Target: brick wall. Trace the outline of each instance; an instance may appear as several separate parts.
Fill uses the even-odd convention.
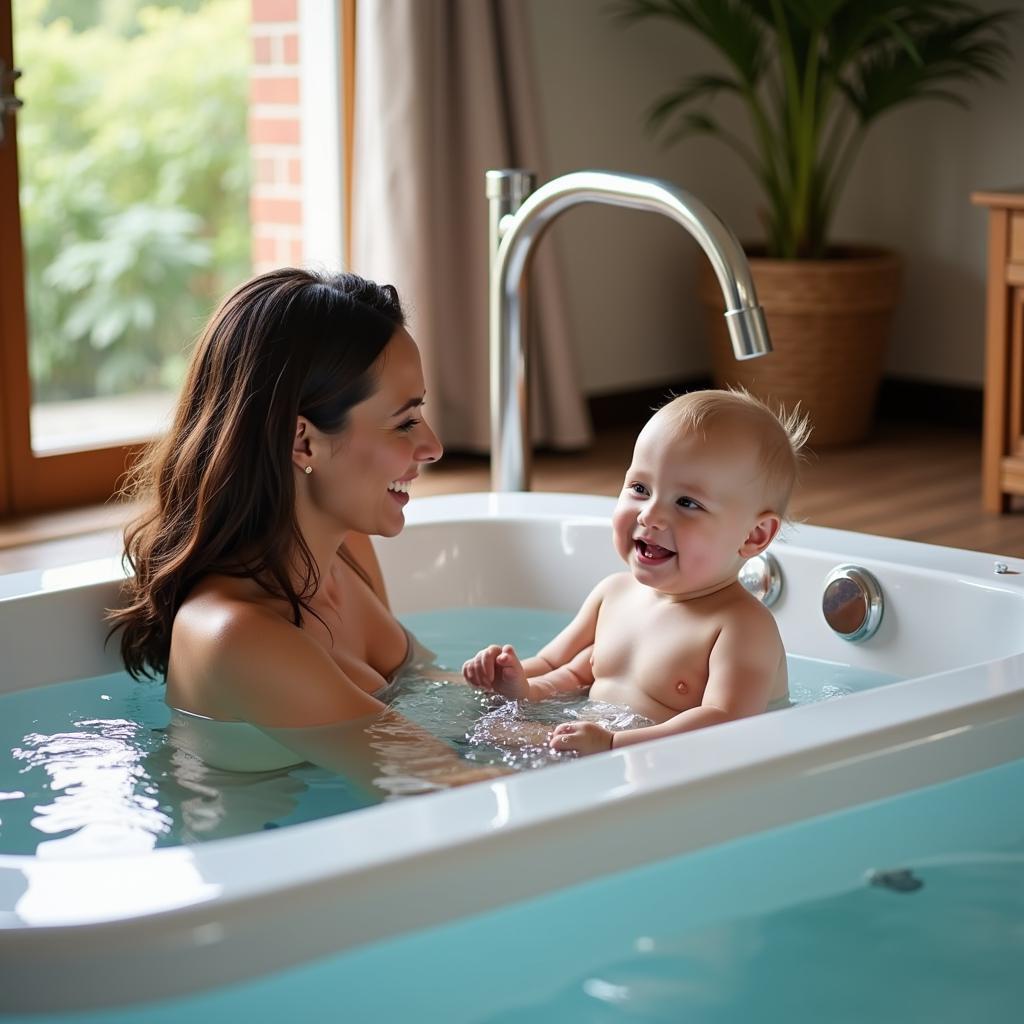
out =
[[[253,175],[250,197],[253,271],[257,273],[279,266],[301,264],[303,260],[302,231],[302,183],[298,0],[252,0],[250,33],[252,46],[248,123]]]

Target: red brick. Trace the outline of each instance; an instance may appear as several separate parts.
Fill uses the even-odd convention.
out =
[[[289,199],[253,197],[250,201],[250,212],[252,224],[301,224],[302,218],[301,201]]]
[[[288,183],[298,185],[302,183],[302,165],[301,160],[293,159],[288,161]]]
[[[278,22],[294,22],[298,20],[298,0],[251,0],[251,21],[255,23]]]
[[[277,259],[277,240],[271,237],[257,235],[253,240],[253,259],[258,263],[264,264],[269,263],[274,263]]]
[[[299,79],[294,76],[268,78],[258,77],[250,78],[250,102],[254,104],[289,104],[293,105],[299,103]]]
[[[269,36],[255,35],[251,38],[253,61],[256,64],[269,64],[273,62],[273,49],[272,40]]]
[[[277,182],[277,162],[270,158],[257,158],[254,162],[254,181],[258,184],[273,184]]]
[[[297,239],[292,239],[289,245],[289,262],[294,266],[301,265],[303,257],[303,245],[301,240]]]
[[[265,144],[298,144],[300,140],[300,126],[298,118],[275,118],[251,117],[249,125],[249,134],[250,144],[256,145]]]
[[[282,37],[283,51],[282,62],[285,64],[296,65],[299,61],[299,39],[297,34],[290,34]]]

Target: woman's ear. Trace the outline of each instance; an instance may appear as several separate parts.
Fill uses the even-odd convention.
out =
[[[293,463],[301,470],[305,470],[312,455],[312,450],[310,442],[310,435],[312,426],[308,420],[301,416],[297,418],[295,434],[293,439],[292,454]]]
[[[760,515],[738,552],[743,558],[750,558],[764,550],[776,536],[781,526],[781,517],[775,513],[765,512]]]

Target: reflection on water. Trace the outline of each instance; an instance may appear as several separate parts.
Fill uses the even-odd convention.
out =
[[[160,781],[161,795],[166,804],[176,809],[176,841],[186,843],[250,833],[264,829],[276,820],[292,813],[305,786],[300,778],[293,777],[289,770],[260,773],[228,772],[209,767],[191,752],[166,744],[151,761],[149,767]]]
[[[144,763],[150,749],[156,745],[149,731],[134,720],[87,718],[73,722],[74,730],[51,733],[30,732],[22,737],[20,744],[11,748],[11,756],[22,775],[36,773],[38,787],[54,795],[48,802],[31,802],[31,828],[44,835],[65,837],[39,841],[39,856],[87,856],[112,850],[138,852],[153,847],[157,836],[169,830],[172,820],[159,806],[156,789]]]

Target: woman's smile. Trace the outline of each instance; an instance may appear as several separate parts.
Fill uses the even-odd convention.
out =
[[[410,495],[408,489],[409,481],[395,481],[388,485],[388,492],[390,497],[397,502],[400,507],[404,507],[410,501]]]

